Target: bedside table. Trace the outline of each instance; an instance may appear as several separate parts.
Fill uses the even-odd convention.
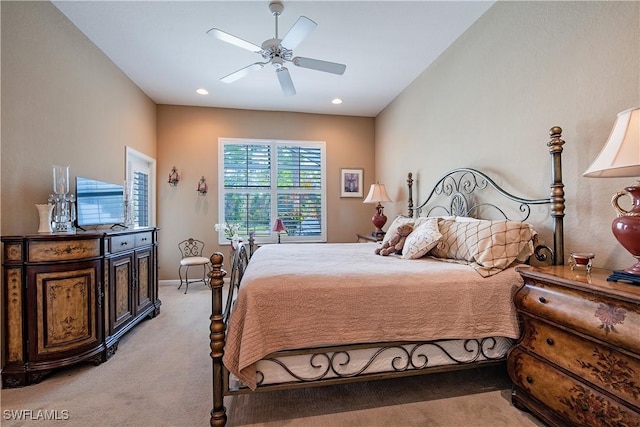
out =
[[[384,236],[382,234],[381,236],[365,235],[357,233],[356,236],[356,242],[358,243],[375,242],[381,242]]]
[[[551,426],[572,425],[609,426],[617,425],[640,426],[640,286],[606,281],[611,271],[593,268],[588,275],[585,270],[572,270],[565,266],[541,267],[517,267],[525,285],[515,293],[514,301],[522,329],[521,338],[508,354],[507,363],[509,374],[514,384],[512,391],[512,403],[518,408],[528,410]]]

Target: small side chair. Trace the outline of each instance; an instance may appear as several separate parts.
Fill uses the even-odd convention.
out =
[[[178,288],[179,290],[184,283],[185,285],[185,295],[188,290],[189,283],[202,282],[207,285],[207,275],[211,269],[210,261],[208,257],[203,256],[204,246],[204,242],[192,238],[188,238],[178,244],[178,248],[181,254],[181,259],[179,269],[180,284]],[[189,268],[193,266],[203,266],[202,278],[188,280],[188,274]],[[183,268],[184,270],[184,281],[182,276]]]

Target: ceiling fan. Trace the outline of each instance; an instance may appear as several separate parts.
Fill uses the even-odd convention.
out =
[[[275,18],[275,37],[264,41],[261,46],[249,42],[216,28],[211,29],[206,33],[220,40],[256,53],[261,55],[265,62],[257,62],[240,69],[219,79],[225,83],[232,83],[244,77],[254,71],[259,70],[270,62],[275,69],[284,95],[295,95],[296,91],[288,69],[284,66],[288,61],[299,67],[340,75],[344,73],[347,65],[304,57],[293,57],[293,51],[315,28],[317,24],[306,16],[301,16],[281,40],[278,35],[278,17],[282,14],[284,7],[280,1],[272,1],[269,5],[269,9]]]

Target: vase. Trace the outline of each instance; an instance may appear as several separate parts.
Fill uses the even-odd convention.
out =
[[[39,224],[38,233],[52,233],[52,227],[51,218],[54,206],[53,204],[35,204],[39,214]]]

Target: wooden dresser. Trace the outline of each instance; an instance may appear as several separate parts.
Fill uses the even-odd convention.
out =
[[[522,327],[522,337],[509,354],[507,363],[510,376],[513,382],[512,402],[516,407],[530,411],[548,424],[554,426],[576,425],[585,426],[640,426],[640,286],[605,281],[611,271],[593,268],[590,275],[583,269],[573,271],[567,266],[542,267],[519,267],[518,271],[524,279],[524,285],[516,294],[514,299]]]
[[[4,245],[3,258],[2,321],[2,384],[3,388],[23,386],[38,382],[54,369],[84,361],[89,361],[97,364],[107,360],[116,350],[120,337],[145,317],[155,317],[160,311],[157,282],[157,228],[107,232],[80,232],[76,234],[50,234],[1,237]]]

